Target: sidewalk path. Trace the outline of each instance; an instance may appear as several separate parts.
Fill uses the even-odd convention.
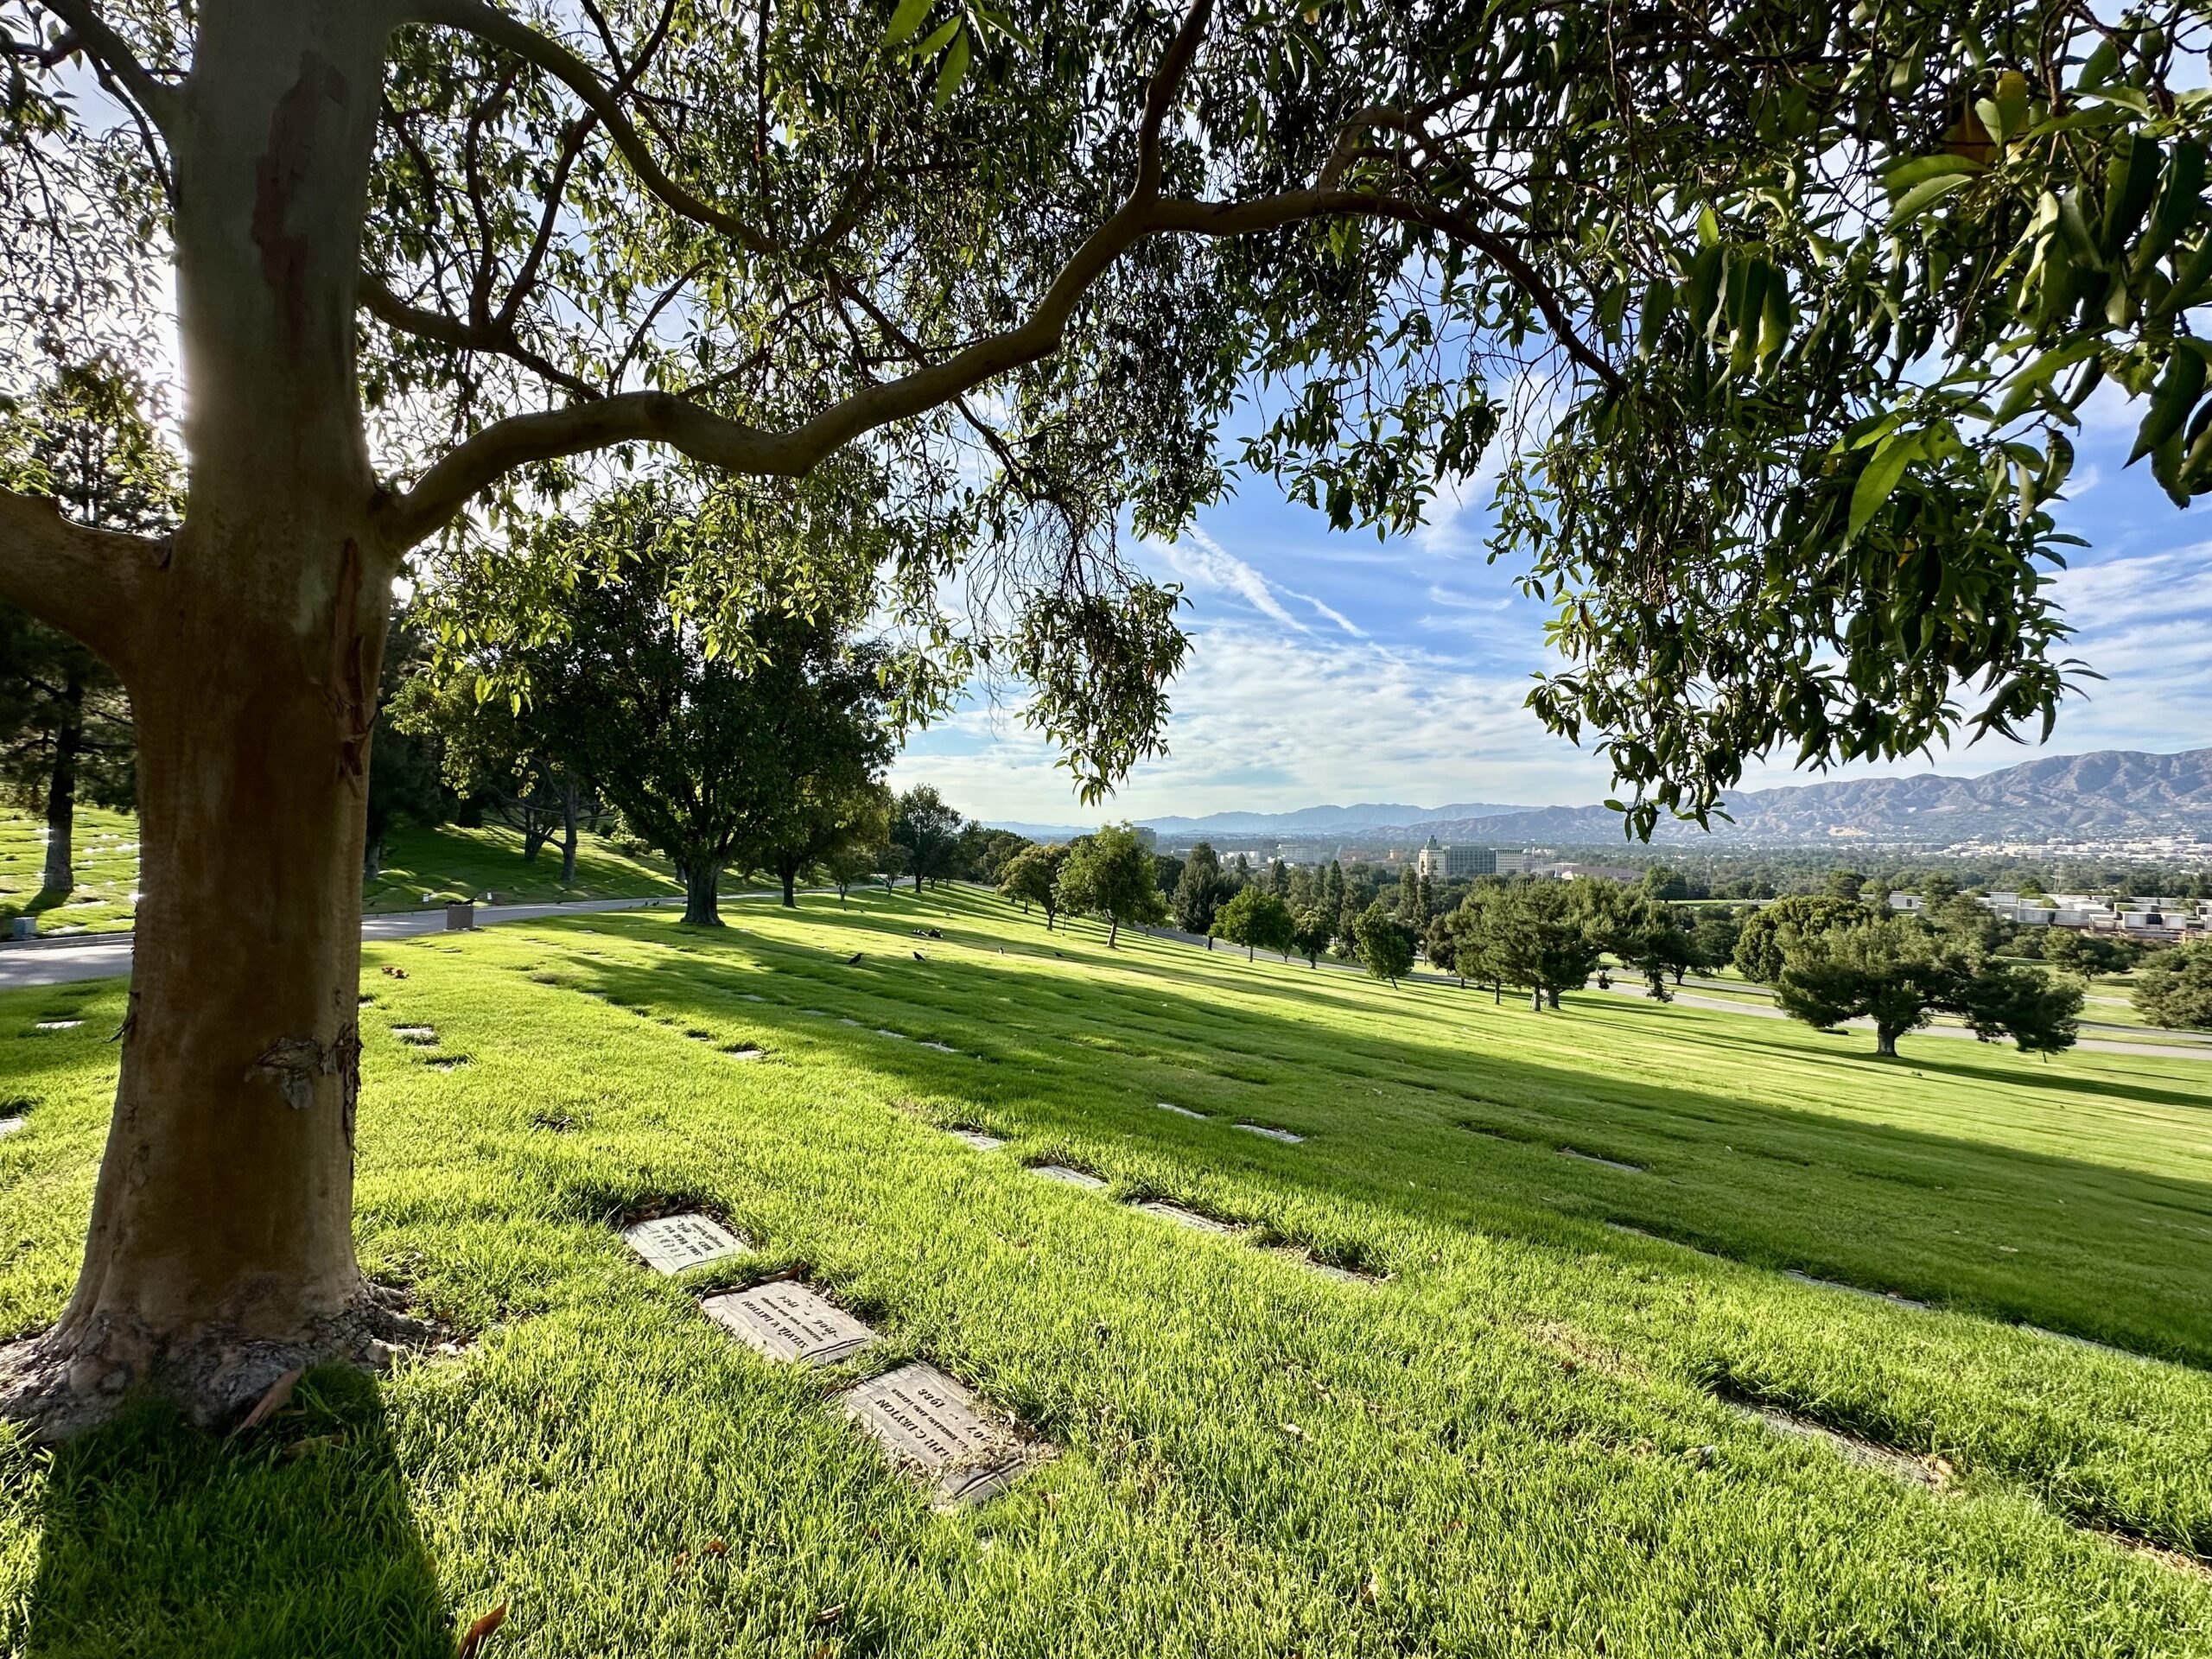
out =
[[[69,939],[0,945],[0,990],[128,975],[133,942],[128,931]],[[580,900],[534,905],[477,906],[477,921],[482,925],[681,903],[681,895]],[[383,941],[444,931],[445,910],[439,906],[421,910],[365,916],[361,932],[365,941]],[[724,893],[725,899],[780,896],[772,892]]]

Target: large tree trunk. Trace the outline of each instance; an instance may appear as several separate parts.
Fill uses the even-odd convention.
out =
[[[781,903],[785,907],[796,908],[795,883],[798,867],[796,861],[789,859],[779,860],[779,868],[781,887]]]
[[[685,865],[683,874],[687,894],[683,922],[690,925],[716,927],[722,925],[718,909],[718,888],[721,866],[717,862],[702,861]]]
[[[201,8],[193,81],[173,120],[180,339],[188,385],[188,515],[172,543],[130,569],[86,573],[84,592],[53,595],[52,617],[104,652],[125,680],[137,719],[143,891],[116,1101],[77,1288],[55,1328],[0,1356],[0,1395],[48,1433],[67,1431],[145,1386],[178,1396],[201,1421],[231,1414],[295,1365],[368,1353],[371,1333],[392,1329],[368,1295],[355,1260],[350,1215],[359,1047],[357,1005],[366,769],[396,556],[379,539],[353,367],[359,232],[388,14],[327,0],[284,8]]]
[[[1897,1055],[1897,1044],[1900,1031],[1897,1027],[1878,1024],[1876,1030],[1877,1042],[1877,1052],[1878,1056],[1894,1058]]]
[[[574,887],[578,849],[580,805],[578,787],[572,779],[565,779],[562,789],[563,822],[561,881],[563,887]]]
[[[66,712],[54,734],[54,750],[45,805],[45,822],[48,832],[41,896],[64,899],[73,888],[73,831],[85,690],[81,677],[72,670],[65,682],[62,701]]]

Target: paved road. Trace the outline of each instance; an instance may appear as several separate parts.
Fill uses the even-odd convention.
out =
[[[128,932],[0,945],[0,990],[126,975],[130,972],[133,941]],[[550,904],[477,906],[476,918],[480,925],[680,903],[680,898],[671,896],[581,900]],[[441,931],[445,925],[443,906],[372,915],[363,918],[364,940],[385,940]],[[723,895],[725,899],[769,896],[751,893]]]

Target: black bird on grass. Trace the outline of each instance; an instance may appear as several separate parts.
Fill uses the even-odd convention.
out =
[[[911,953],[916,961],[920,962],[928,960],[919,950],[915,950]]]
[[[855,952],[846,959],[844,965],[850,966],[858,964],[862,960],[862,953]]]

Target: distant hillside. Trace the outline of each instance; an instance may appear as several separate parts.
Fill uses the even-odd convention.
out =
[[[1465,822],[1529,811],[1526,806],[1478,803],[1458,803],[1431,809],[1401,804],[1370,803],[1347,806],[1325,805],[1275,813],[1224,811],[1198,817],[1166,817],[1139,821],[1164,836],[1275,835],[1287,837],[1352,833],[1428,820]]]
[[[1936,775],[1828,782],[1744,792],[1726,801],[1733,823],[1714,822],[1711,841],[1783,844],[1851,842],[2084,839],[2174,834],[2212,839],[2212,748],[2170,754],[2113,751],[2040,759],[1975,779]],[[1620,836],[1618,816],[1600,805],[1412,820],[1394,830],[1399,839],[1435,835],[1441,840],[1591,843]],[[1662,820],[1654,840],[1671,844],[1709,839],[1694,826]]]

